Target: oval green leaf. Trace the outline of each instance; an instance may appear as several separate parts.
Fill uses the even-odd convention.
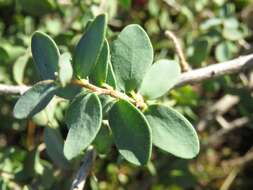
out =
[[[25,119],[23,118],[31,117],[45,108],[51,100],[55,94],[57,87],[54,83],[53,81],[43,81],[36,84],[22,95],[18,100],[14,108],[14,117],[18,119]]]
[[[37,1],[31,0],[20,0],[16,2],[24,11],[25,12],[32,15],[37,16],[41,16],[51,12],[54,10],[55,10],[56,6],[55,1],[51,0],[41,0]]]
[[[44,141],[46,146],[46,150],[51,159],[60,167],[64,169],[69,169],[70,167],[70,165],[68,161],[65,157],[63,153],[63,144],[64,142],[62,137],[60,131],[56,128],[45,127],[44,134]]]
[[[95,138],[101,126],[102,118],[102,111],[101,104],[96,94],[89,94],[87,95],[80,95],[75,98],[71,104],[67,112],[66,117],[66,123],[69,128],[69,130],[64,146],[64,154],[69,160],[77,156],[85,149],[90,145]]]
[[[139,93],[148,99],[154,99],[159,97],[163,95],[170,89],[174,86],[179,79],[180,75],[180,67],[178,63],[174,61],[166,60],[159,60],[150,67],[152,68],[149,69],[144,77],[143,81],[140,88]]]
[[[29,58],[30,57],[29,54],[24,54],[24,55],[19,57],[15,62],[13,68],[13,75],[14,79],[17,83],[18,84],[23,84],[23,79],[26,65],[27,65]]]
[[[73,71],[71,63],[71,55],[69,53],[65,53],[61,55],[60,56],[59,61],[59,65],[58,72],[59,80],[62,86],[64,87],[71,81],[73,73]]]
[[[86,78],[94,67],[96,63],[103,45],[105,39],[106,23],[106,16],[107,15],[104,14],[97,16],[94,21],[90,24],[87,30],[80,40],[75,49],[74,54],[74,61],[73,63],[75,74],[76,75],[81,78]]]
[[[100,96],[99,94],[100,103],[101,101],[103,115],[103,119],[107,119],[109,111],[113,105],[115,101],[115,99],[110,96],[102,94]]]
[[[226,61],[232,58],[233,58],[234,54],[238,51],[237,48],[237,47],[233,42],[227,41],[225,41],[220,43],[216,46],[215,51],[215,57],[217,61],[221,62]]]
[[[106,39],[103,46],[103,47],[100,54],[98,58],[98,60],[89,78],[92,82],[93,83],[99,86],[102,86],[105,82],[107,77],[108,67],[108,63],[110,54],[109,49],[109,45]]]
[[[107,154],[110,150],[111,147],[113,143],[112,135],[110,129],[109,131],[109,126],[105,125],[102,125],[102,126],[97,135],[94,141],[93,145],[95,146],[96,150],[99,154]]]
[[[189,62],[194,65],[199,66],[205,61],[209,53],[211,45],[210,42],[209,38],[197,38],[196,41],[195,39],[189,49],[189,53],[188,58],[189,56]]]
[[[179,157],[189,159],[195,157],[199,152],[199,142],[198,137],[194,128],[188,120],[182,115],[173,109],[166,106],[158,105],[151,105],[145,113],[144,113],[152,129],[153,140],[153,144],[161,149],[174,155]]]
[[[36,65],[37,69],[41,76],[43,80],[51,79],[55,79],[55,74],[57,71],[58,67],[58,63],[60,54],[56,44],[49,36],[41,32],[36,31],[33,35],[32,38],[31,47],[33,58]]]
[[[148,36],[144,30],[138,25],[132,24],[125,27],[114,42],[113,41],[111,55],[112,53],[111,61],[112,59],[112,64],[115,74],[117,83],[117,87],[124,91],[129,92],[139,87],[146,72],[152,64],[153,60],[153,50],[152,45]]]
[[[85,89],[79,86],[75,85],[74,85],[70,83],[71,84],[68,84],[64,87],[58,88],[58,89],[56,93],[56,95],[62,98],[70,100],[72,99],[80,93],[84,91],[85,91]]]
[[[244,35],[242,31],[241,32],[239,28],[235,28],[227,27],[228,28],[224,28],[222,34],[225,39],[233,41],[236,41],[244,38]]]
[[[152,143],[152,138],[151,130],[148,123],[143,114],[130,103],[124,100],[118,100],[112,107],[109,113],[109,124],[112,130],[114,140],[117,147],[120,153],[125,159],[134,164],[139,165],[145,165],[149,160],[151,155]]]

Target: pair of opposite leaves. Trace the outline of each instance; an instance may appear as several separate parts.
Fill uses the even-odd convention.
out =
[[[116,146],[118,147],[120,153],[129,161],[135,164],[146,164],[150,157],[151,152],[152,142],[160,148],[177,156],[185,158],[192,158],[199,152],[199,145],[197,136],[191,124],[180,114],[171,108],[159,105],[152,105],[145,111],[145,115],[128,102],[123,100],[118,100],[112,107],[109,113],[109,121],[113,134]],[[154,99],[161,96],[173,86],[179,77],[180,71],[178,64],[172,61],[165,60],[161,60],[152,65],[153,57],[153,51],[152,46],[148,37],[143,29],[137,25],[128,25],[120,34],[113,44],[111,58],[118,88],[126,92],[130,92],[137,89],[146,99]],[[70,129],[65,143],[64,150],[65,155],[70,159],[76,156],[90,144],[96,136],[100,128],[102,119],[101,103],[95,94],[77,96],[73,101],[66,117],[66,122]],[[90,24],[85,35],[83,36],[78,44],[74,54],[74,65],[75,75],[81,78],[89,77],[101,85],[106,79],[105,65],[112,64],[106,60],[109,58],[109,52],[108,43],[104,42],[105,34],[106,20],[104,15],[100,15]],[[70,68],[64,65],[70,65],[70,56],[65,55],[62,61],[55,43],[48,37],[40,33],[35,33],[32,42],[32,49],[33,57],[37,66],[41,73],[43,79],[55,79],[55,73],[59,66],[59,79],[64,85],[71,79],[72,75],[66,73]],[[44,82],[35,86],[33,91],[22,96],[15,107],[14,114],[20,118],[24,117],[20,111],[26,112],[25,116],[29,116],[33,115],[45,107],[54,95],[57,88],[51,83]],[[32,98],[35,102],[34,105],[28,105]],[[94,68],[94,62],[96,65],[94,74],[90,71]],[[41,98],[45,99],[42,103],[37,101]],[[60,58],[60,66],[57,65]],[[27,111],[26,105],[30,106]]]

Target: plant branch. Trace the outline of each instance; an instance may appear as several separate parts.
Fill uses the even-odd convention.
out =
[[[93,165],[94,159],[95,161],[96,154],[94,149],[91,149],[87,151],[84,157],[83,162],[72,184],[71,189],[72,190],[83,190],[84,186],[86,182],[86,180],[90,172]]]
[[[165,32],[165,36],[172,40],[173,43],[175,47],[176,52],[179,58],[180,65],[183,73],[184,72],[191,70],[190,69],[190,67],[186,60],[182,49],[178,39],[174,33],[168,30],[166,31]]]
[[[31,87],[24,85],[14,85],[0,84],[0,96],[1,94],[6,95],[21,95]]]
[[[90,83],[86,80],[73,80],[72,83],[73,84],[83,87],[89,90],[98,94],[103,94],[108,95],[117,99],[123,99],[128,101],[134,104],[138,107],[140,107],[142,108],[146,106],[143,99],[141,98],[132,98],[127,95],[123,93],[113,89],[112,87],[108,87],[108,85],[105,86],[105,88],[102,88],[94,85]]]
[[[179,81],[175,86],[175,87],[179,87],[188,84],[198,83],[208,79],[212,79],[216,77],[222,76],[228,74],[237,73],[246,69],[251,68],[253,67],[253,54],[250,54],[245,56],[241,56],[235,59],[221,63],[214,64],[198,69],[193,70],[183,73],[182,74]]]
[[[198,83],[208,79],[212,79],[216,77],[221,76],[228,74],[237,73],[244,70],[248,68],[253,68],[253,53],[245,56],[241,56],[235,59],[221,63],[214,64],[201,68],[182,73],[180,79],[175,86],[175,88],[178,87],[189,84]],[[108,87],[98,87],[90,83],[86,80],[73,80],[72,83],[88,89],[99,94],[105,94],[114,97],[114,98],[127,100],[142,108],[143,104],[141,101],[138,101],[134,98],[132,98],[123,93]],[[7,95],[20,95],[30,88],[29,86],[21,85],[20,86],[0,84],[0,94]]]

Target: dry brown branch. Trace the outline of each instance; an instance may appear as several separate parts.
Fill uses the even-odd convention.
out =
[[[230,166],[237,167],[242,167],[249,163],[250,162],[252,162],[253,160],[253,152],[252,147],[246,154],[241,157],[235,158],[227,161],[223,161],[222,165],[226,167],[232,167]]]
[[[235,130],[243,127],[250,122],[250,119],[247,117],[242,117],[234,120],[229,123],[226,121],[228,123],[224,124],[227,126],[225,128],[223,125],[223,128],[219,130],[209,137],[209,143],[215,145],[220,144],[223,139],[224,136],[229,133]]]

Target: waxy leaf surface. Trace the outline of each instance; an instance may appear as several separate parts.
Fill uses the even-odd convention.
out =
[[[99,86],[102,86],[106,81],[108,69],[108,64],[110,56],[109,47],[109,45],[107,41],[105,41],[103,47],[99,56],[96,64],[89,78],[93,83]]]
[[[102,111],[101,104],[97,95],[93,94],[81,94],[74,99],[69,108],[67,112],[65,120],[68,127],[69,127],[69,131],[64,145],[64,154],[69,160],[77,156],[85,149],[90,145],[96,136],[101,126],[102,118]]]
[[[25,119],[23,118],[31,117],[45,108],[48,104],[55,94],[57,87],[54,83],[53,81],[43,81],[36,84],[22,95],[18,100],[14,108],[14,116],[19,119]]]
[[[180,75],[180,67],[178,63],[174,61],[164,60],[160,60],[153,64],[144,77],[144,78],[139,91],[141,95],[148,99],[155,99],[165,94],[169,89],[173,87],[179,79]]]
[[[55,43],[52,38],[45,34],[37,31],[33,34],[32,39],[31,45],[32,55],[38,71],[43,80],[51,79],[55,79],[55,73],[57,72],[58,68],[58,63],[60,54],[56,44]]]
[[[80,40],[77,45],[74,52],[74,58],[73,63],[75,75],[76,75],[81,78],[86,78],[90,73],[93,68],[94,68],[98,58],[103,45],[105,39],[106,23],[106,15],[102,14],[102,15],[97,16],[91,24],[90,24],[85,33]]]
[[[145,113],[144,113],[152,129],[153,138],[153,144],[165,151],[170,153],[176,156],[189,159],[195,157],[199,152],[199,142],[198,137],[195,130],[189,121],[182,115],[175,110],[169,107],[161,105],[151,105]]]
[[[138,25],[132,24],[125,27],[119,35],[117,39],[112,43],[111,59],[116,78],[118,88],[127,92],[137,89],[140,85],[145,74],[151,65],[153,61],[153,50],[152,45],[148,36],[144,30]]]
[[[113,137],[116,145],[120,153],[125,159],[134,164],[139,165],[145,165],[149,161],[152,147],[151,132],[149,125],[143,114],[130,103],[124,100],[118,100],[112,107],[109,113],[109,124],[112,130]]]

